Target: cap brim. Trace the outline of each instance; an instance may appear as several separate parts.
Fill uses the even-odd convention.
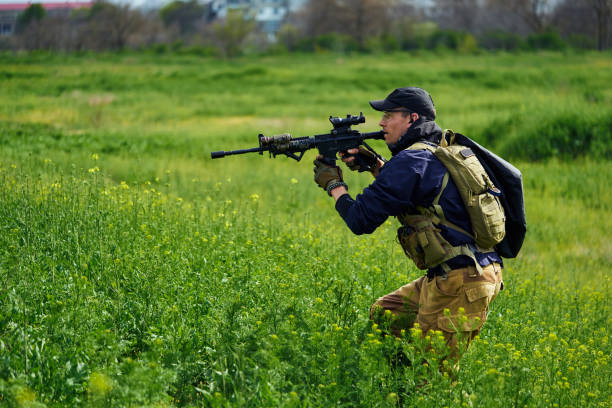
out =
[[[398,105],[391,102],[386,99],[382,100],[378,100],[369,102],[372,108],[378,111],[383,111],[391,109],[398,107]]]

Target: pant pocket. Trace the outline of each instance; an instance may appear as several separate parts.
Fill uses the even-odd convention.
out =
[[[490,302],[494,295],[496,290],[496,285],[488,282],[483,282],[475,286],[470,286],[465,288],[465,296],[461,302],[457,303],[456,307],[451,310],[450,314],[439,315],[437,323],[440,330],[447,332],[479,332],[486,319]],[[462,313],[458,310],[462,308]]]
[[[483,282],[476,286],[466,288],[465,292],[467,303],[463,306],[467,313],[471,313],[483,311],[487,312],[490,303],[496,292],[496,284],[487,282]]]

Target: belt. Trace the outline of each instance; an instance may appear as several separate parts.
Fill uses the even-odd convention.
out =
[[[479,276],[478,271],[476,267],[472,265],[468,265],[457,268],[453,268],[448,272],[444,271],[441,267],[430,268],[427,272],[427,278],[431,280],[436,276],[445,276],[449,273],[455,273],[459,272],[463,274],[465,278],[474,278]],[[491,269],[495,270],[499,268],[500,272],[502,268],[500,264],[496,262],[494,262],[482,267],[483,271]]]
[[[460,269],[468,266],[472,266],[474,263],[474,261],[464,256],[456,257],[445,262],[450,268],[452,270]],[[441,265],[438,265],[427,270],[427,278],[431,279],[436,276],[443,276],[447,274],[447,273]]]

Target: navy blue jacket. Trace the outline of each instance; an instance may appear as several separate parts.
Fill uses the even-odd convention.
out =
[[[371,233],[390,216],[397,216],[403,213],[418,213],[416,206],[429,207],[441,188],[443,178],[447,171],[443,164],[429,150],[403,150],[418,140],[438,143],[441,136],[441,130],[435,123],[419,120],[408,131],[396,145],[390,146],[393,156],[381,169],[375,181],[353,200],[348,194],[341,196],[336,203],[336,209],[353,233],[358,234]],[[441,196],[439,202],[448,221],[466,230],[471,231],[469,217],[455,183],[449,178],[448,184]],[[453,245],[474,244],[473,238],[440,224],[441,235]],[[494,262],[503,263],[496,252],[484,253],[475,252],[476,259],[482,267]],[[474,264],[473,260],[466,256],[459,256],[447,262],[452,269]],[[432,268],[432,272],[440,272],[436,268]]]

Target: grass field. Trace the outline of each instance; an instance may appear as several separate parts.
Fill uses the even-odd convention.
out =
[[[612,206],[612,56],[608,54],[546,54],[460,56],[421,54],[355,56],[313,55],[221,60],[185,56],[111,55],[1,55],[0,65],[0,406],[19,407],[108,406],[276,406],[453,407],[457,406],[608,407],[612,404],[611,336]],[[406,84],[428,88],[436,103],[440,125],[470,136],[510,159],[524,173],[528,235],[519,258],[505,261],[505,289],[495,301],[484,329],[464,356],[455,382],[434,369],[437,357],[410,331],[405,339],[383,338],[367,318],[373,300],[421,275],[395,243],[396,220],[389,220],[372,235],[354,237],[334,210],[332,201],[312,182],[312,151],[299,163],[281,156],[273,160],[256,155],[210,160],[210,151],[255,147],[258,133],[305,136],[329,131],[328,117],[363,111],[368,120],[359,130],[373,132],[380,117],[366,103]],[[431,364],[392,369],[385,356],[400,350],[417,362],[424,358]],[[344,173],[353,196],[370,183],[369,175]],[[374,147],[388,157],[385,146],[380,143]]]

